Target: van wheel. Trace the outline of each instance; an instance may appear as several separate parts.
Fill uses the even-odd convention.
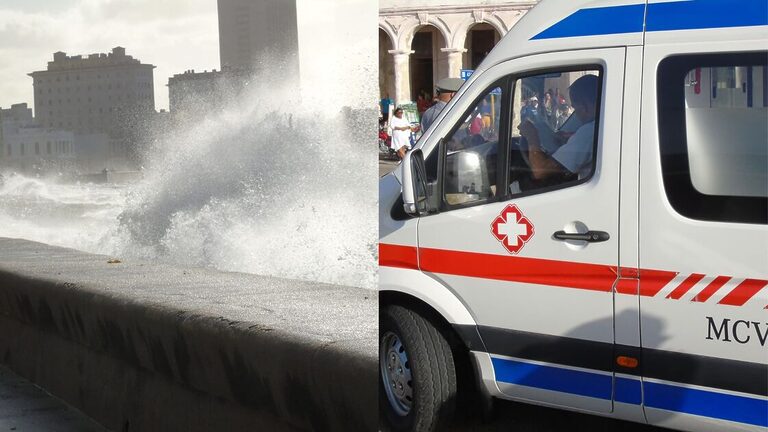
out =
[[[379,341],[380,345],[380,395],[382,419],[388,428],[394,431],[434,431],[440,426],[447,424],[454,409],[457,385],[453,354],[448,343],[442,334],[426,319],[412,310],[399,306],[388,306],[380,311]]]

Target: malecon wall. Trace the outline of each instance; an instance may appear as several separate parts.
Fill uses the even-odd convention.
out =
[[[355,288],[193,268],[184,268],[140,262],[109,263],[109,258],[22,240],[0,238],[0,361],[114,431],[376,430],[377,426],[377,293]]]

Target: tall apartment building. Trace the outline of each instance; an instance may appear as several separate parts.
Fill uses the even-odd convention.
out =
[[[288,83],[311,97],[320,89],[341,106],[365,107],[370,105],[370,101],[362,101],[369,93],[375,99],[375,85],[367,86],[376,68],[376,48],[375,25],[377,17],[377,3],[366,0],[325,1],[305,0],[218,0],[218,8],[221,69],[228,75],[232,73],[235,81],[254,77],[263,82],[271,80],[277,83]],[[252,74],[243,74],[244,69]]]
[[[193,121],[201,118],[212,111],[222,106],[227,96],[224,91],[225,83],[223,72],[214,70],[210,71],[196,72],[192,70],[188,70],[180,74],[176,74],[168,80],[169,98],[169,110],[174,121]]]
[[[68,56],[63,52],[54,52],[53,61],[49,62],[46,70],[33,72],[29,74],[33,79],[35,118],[42,127],[67,130],[82,134],[97,133],[105,133],[111,136],[125,135],[125,130],[135,127],[135,119],[154,113],[153,64],[143,64],[137,59],[125,54],[125,48],[115,46],[110,53]]]
[[[296,0],[218,0],[220,58],[222,70],[231,69],[252,71],[260,69],[260,64],[267,68],[273,65],[265,65],[265,54],[272,53],[274,57],[285,59],[288,54],[295,56],[298,50],[298,37]],[[288,68],[299,68],[295,60],[289,59],[290,64],[284,67]]]

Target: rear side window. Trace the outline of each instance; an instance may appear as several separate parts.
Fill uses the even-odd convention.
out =
[[[658,71],[659,134],[664,187],[670,203],[677,212],[689,218],[707,221],[768,224],[768,73],[768,52],[706,55],[690,55],[670,57],[661,62]]]

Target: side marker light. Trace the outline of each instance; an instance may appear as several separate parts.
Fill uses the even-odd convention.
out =
[[[635,368],[637,367],[639,363],[638,359],[632,357],[624,356],[618,356],[616,359],[617,364],[620,366],[627,368]]]

